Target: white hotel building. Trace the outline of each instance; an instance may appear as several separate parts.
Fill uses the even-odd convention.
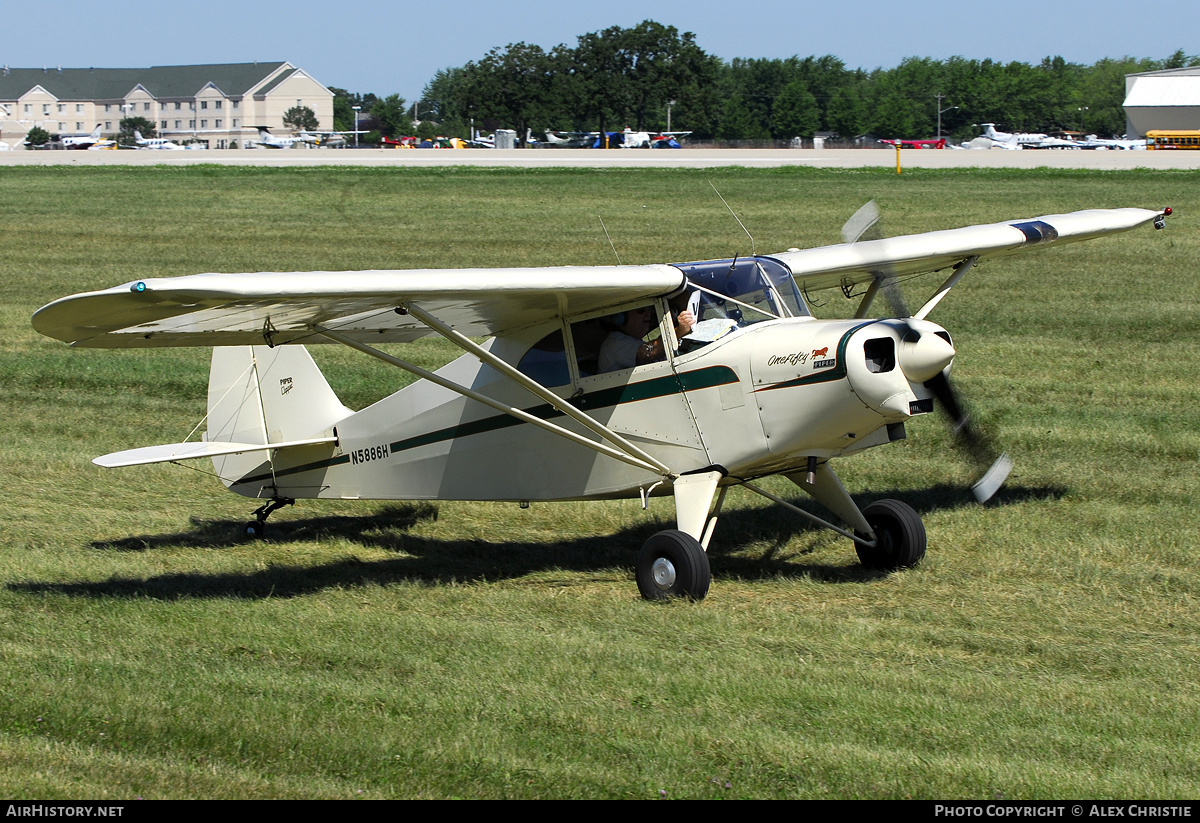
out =
[[[139,69],[67,68],[26,69],[5,67],[0,71],[0,139],[17,149],[35,125],[54,135],[88,134],[99,124],[105,136],[115,136],[124,117],[142,117],[154,123],[159,136],[178,141],[205,141],[210,148],[244,147],[257,138],[256,126],[264,125],[279,133],[287,130],[281,119],[294,106],[306,106],[315,113],[321,130],[333,130],[333,93],[299,68],[287,62],[152,67]]]

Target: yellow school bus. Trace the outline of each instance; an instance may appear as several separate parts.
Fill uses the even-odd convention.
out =
[[[1146,145],[1147,150],[1200,150],[1200,130],[1151,130],[1147,132]]]

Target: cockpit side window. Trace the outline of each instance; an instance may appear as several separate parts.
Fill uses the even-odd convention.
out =
[[[657,301],[639,306],[632,306],[611,314],[574,323],[571,328],[581,377],[623,370],[665,359],[666,352],[661,329],[661,308]]]
[[[517,367],[519,371],[544,386],[551,387],[563,385],[570,383],[570,376],[566,358],[567,357],[562,330],[558,329],[548,334],[536,343],[521,359]]]

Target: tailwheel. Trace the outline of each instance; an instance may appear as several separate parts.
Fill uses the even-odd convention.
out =
[[[876,541],[874,546],[867,546],[856,541],[855,547],[861,562],[867,568],[879,570],[892,570],[915,566],[925,556],[927,544],[926,532],[920,517],[912,507],[898,500],[886,499],[871,504],[863,509],[862,514],[875,532]],[[857,534],[861,538],[868,539],[867,535]]]
[[[265,534],[265,522],[260,522],[257,520],[252,520],[244,524],[241,536],[245,541],[252,541],[262,539]]]
[[[266,519],[273,512],[279,508],[289,505],[294,505],[294,499],[286,498],[274,498],[255,510],[256,519],[245,523],[240,533],[241,540],[250,541],[263,539],[266,532]]]
[[[683,597],[693,600],[701,600],[707,595],[711,580],[710,566],[707,555],[698,541],[687,533],[677,530],[667,530],[654,534],[643,546],[636,563],[636,576],[639,589],[643,597],[648,600],[659,600],[674,597]]]

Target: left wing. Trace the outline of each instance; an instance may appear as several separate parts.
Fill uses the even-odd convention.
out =
[[[973,256],[981,258],[1005,255],[1036,246],[1075,242],[1129,230],[1170,215],[1170,208],[1160,211],[1132,208],[1091,210],[868,241],[791,251],[770,255],[788,266],[801,289],[810,291],[869,283],[883,270],[898,276],[935,271],[953,266]]]
[[[401,310],[413,302],[467,336],[492,336],[563,316],[589,312],[632,300],[662,296],[679,290],[686,281],[681,271],[668,265],[642,266],[387,271],[218,273],[141,280],[114,288],[62,298],[39,309],[31,319],[37,332],[83,347],[116,348],[175,346],[218,346],[329,342],[316,331],[327,328],[364,343],[406,342],[434,332]]]

